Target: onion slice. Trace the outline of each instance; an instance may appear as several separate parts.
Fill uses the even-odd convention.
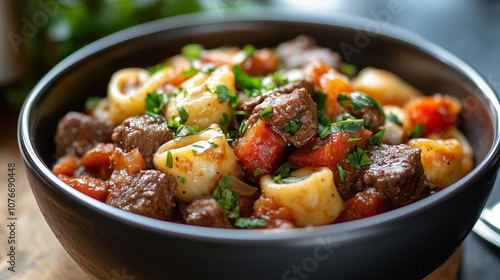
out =
[[[230,183],[234,191],[240,195],[241,196],[250,196],[254,194],[258,189],[242,181],[233,175],[231,175],[230,178]]]

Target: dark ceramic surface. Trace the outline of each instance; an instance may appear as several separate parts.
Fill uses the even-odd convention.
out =
[[[29,97],[22,112],[20,126],[20,146],[25,159],[32,190],[49,225],[68,252],[87,273],[101,279],[110,279],[115,271],[124,271],[138,279],[154,279],[160,277],[172,279],[268,279],[330,278],[333,274],[341,279],[392,278],[421,278],[435,269],[454,252],[471,230],[490,191],[498,168],[498,102],[493,93],[476,72],[441,48],[395,28],[388,28],[385,35],[377,35],[344,27],[363,26],[366,22],[343,16],[327,17],[319,15],[309,16],[274,11],[260,11],[253,16],[254,20],[227,22],[239,16],[235,12],[223,19],[192,16],[162,21],[129,30],[97,42],[65,60],[44,78]],[[47,167],[52,162],[53,145],[52,140],[57,120],[70,110],[82,110],[85,97],[105,94],[106,84],[114,71],[127,66],[149,66],[175,53],[186,43],[201,43],[209,49],[224,44],[270,46],[303,33],[315,36],[320,43],[347,55],[353,63],[361,67],[368,65],[392,70],[425,92],[452,92],[471,106],[465,106],[462,128],[467,135],[481,135],[470,139],[475,150],[476,169],[458,183],[431,197],[406,207],[365,220],[336,225],[287,231],[266,231],[206,229],[152,220],[115,209],[87,197],[58,181]],[[344,51],[345,43],[360,51],[350,55]],[[367,44],[358,43],[361,35],[370,39]],[[494,99],[491,104],[483,95]]]

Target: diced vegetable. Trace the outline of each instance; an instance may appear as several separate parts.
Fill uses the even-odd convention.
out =
[[[335,221],[335,223],[345,222],[360,219],[372,216],[385,212],[389,210],[381,194],[374,188],[370,188],[362,192],[357,193],[355,196],[348,200],[344,204],[344,208],[339,217]]]
[[[73,178],[67,176],[61,175],[58,177],[67,184],[79,191],[91,197],[100,201],[104,202],[107,197],[109,193],[109,184],[102,180],[96,178],[85,176]]]
[[[249,127],[234,148],[234,150],[239,162],[250,176],[251,177],[256,174],[255,179],[257,179],[276,170],[280,165],[286,145],[286,140],[266,124],[263,120],[259,119],[253,126]],[[255,169],[259,172],[254,173]]]
[[[430,96],[421,97],[411,100],[405,104],[404,108],[407,112],[410,118],[412,125],[420,124],[424,126],[424,130],[421,136],[425,137],[431,133],[442,133],[451,127],[457,125],[458,115],[461,110],[461,103],[456,99],[449,96],[438,94]]]

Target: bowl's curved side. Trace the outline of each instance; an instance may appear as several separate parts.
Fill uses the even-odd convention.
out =
[[[98,41],[59,64],[35,88],[23,107],[19,125],[19,141],[33,193],[47,222],[67,251],[86,272],[99,279],[109,279],[123,274],[148,279],[163,277],[187,279],[192,278],[284,279],[327,278],[422,278],[436,268],[455,251],[472,228],[492,187],[499,163],[498,136],[498,100],[493,92],[471,68],[438,47],[395,29],[385,35],[366,34],[371,42],[361,47],[356,45],[361,30],[352,27],[364,25],[357,19],[339,17],[334,21],[314,16],[309,19],[287,15],[281,18],[271,11],[260,13],[258,19],[239,20],[229,17],[223,21],[200,15],[173,18],[143,25]],[[69,110],[82,110],[87,96],[104,95],[111,74],[124,67],[134,66],[147,67],[177,53],[186,43],[200,43],[209,48],[225,45],[243,45],[251,43],[258,47],[271,46],[299,35],[308,34],[318,39],[319,44],[330,47],[342,54],[343,47],[350,45],[360,51],[351,54],[349,62],[361,66],[373,66],[391,70],[427,93],[441,92],[453,94],[466,102],[461,128],[469,136],[479,132],[480,137],[469,137],[476,152],[475,159],[478,166],[473,172],[443,192],[403,208],[364,220],[336,225],[288,231],[261,231],[208,229],[168,223],[137,216],[97,202],[57,180],[49,170],[54,149],[53,138],[57,121]],[[389,35],[401,38],[409,42],[394,38]]]

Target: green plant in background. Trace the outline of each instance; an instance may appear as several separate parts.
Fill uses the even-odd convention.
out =
[[[28,93],[37,81],[60,60],[87,44],[109,34],[134,25],[161,18],[186,13],[200,11],[203,7],[198,0],[54,0],[44,0],[34,1],[18,1],[24,18],[21,24],[27,25],[33,35],[28,38],[23,38],[20,44],[26,71],[23,79],[16,84],[6,88],[2,96],[9,105],[19,108]]]

